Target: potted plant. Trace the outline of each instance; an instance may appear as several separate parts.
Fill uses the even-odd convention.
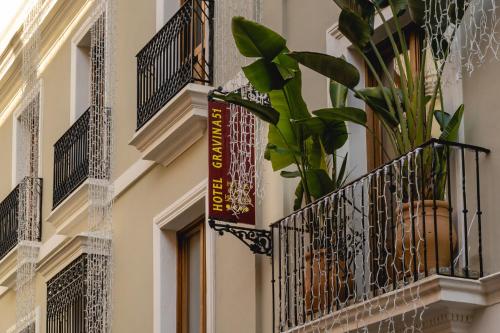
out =
[[[341,157],[343,161],[338,163],[338,149],[344,145],[348,137],[346,121],[364,125],[367,121],[364,110],[345,106],[348,90],[346,86],[355,86],[359,80],[359,75],[354,67],[341,58],[337,61],[342,64],[339,68],[346,72],[345,77],[330,81],[330,93],[333,107],[310,112],[302,96],[301,89],[301,73],[297,59],[291,58],[284,38],[275,32],[259,24],[237,16],[232,22],[233,35],[237,46],[242,55],[255,59],[251,64],[242,68],[245,75],[254,88],[269,95],[270,106],[265,106],[244,99],[237,93],[214,91],[211,98],[227,101],[244,107],[269,124],[268,141],[264,157],[271,162],[274,171],[280,171],[281,176],[287,178],[299,178],[295,193],[294,209],[299,209],[343,186],[347,176],[347,156]],[[325,301],[315,296],[328,285],[328,290],[338,290],[339,294],[348,294],[343,289],[347,288],[347,283],[333,285],[332,280],[315,273],[311,279],[311,272],[328,271],[331,276],[348,277],[348,263],[343,262],[338,265],[340,272],[336,270],[337,265],[332,264],[332,254],[325,250],[321,244],[313,242],[311,246],[313,250],[305,254],[305,304],[316,312]],[[315,233],[321,228],[329,228],[326,221],[317,219],[308,222],[305,226],[306,232]],[[345,256],[338,254],[341,262]]]
[[[456,141],[464,109],[462,104],[452,116],[438,109],[437,105],[444,106],[441,86],[443,69],[450,50],[451,41],[454,37],[464,12],[459,10],[449,17],[444,17],[438,22],[431,19],[428,23],[428,29],[433,29],[433,25],[442,24],[441,30],[451,32],[446,36],[441,36],[429,42],[424,37],[421,53],[417,61],[418,73],[413,73],[408,53],[408,41],[398,19],[407,11],[412,19],[419,27],[423,26],[425,4],[421,0],[395,1],[335,0],[341,9],[339,20],[339,29],[352,44],[353,48],[364,61],[378,85],[374,87],[360,89],[347,85],[354,95],[366,103],[379,118],[396,155],[401,156],[431,140],[433,124],[435,120],[439,123],[441,131],[439,138],[446,141]],[[444,147],[434,150],[423,150],[423,175],[427,175],[424,184],[424,203],[412,201],[410,194],[406,189],[403,194],[404,205],[398,213],[401,218],[398,222],[396,242],[397,256],[406,262],[405,266],[410,265],[411,249],[411,235],[403,230],[411,230],[412,216],[411,207],[420,207],[420,214],[412,219],[423,235],[424,225],[421,215],[425,215],[425,223],[427,251],[426,260],[428,267],[448,267],[452,255],[449,243],[451,238],[452,249],[456,248],[457,237],[455,228],[449,229],[449,205],[445,200],[447,171],[447,160],[448,148]],[[340,75],[337,64],[340,59],[327,55],[308,52],[293,52],[288,55],[304,65],[334,80]],[[386,64],[377,45],[373,40],[375,15],[379,18],[393,54],[399,77],[397,81]],[[431,95],[426,95],[425,72],[427,60],[433,63],[437,79]],[[383,10],[389,6],[393,17],[389,20],[384,16]],[[425,258],[423,246],[420,242],[417,251],[421,258]],[[435,246],[439,246],[439,262],[436,263]],[[434,187],[430,178],[433,173],[436,178]],[[367,56],[368,51],[375,55],[374,59]],[[382,81],[382,75],[376,68],[380,68],[386,80]],[[427,15],[433,16],[432,8]],[[410,267],[405,267],[405,271],[411,271]],[[419,271],[425,269],[421,264]],[[435,242],[437,228],[437,245]]]

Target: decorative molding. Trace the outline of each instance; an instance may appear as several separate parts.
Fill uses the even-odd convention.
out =
[[[86,234],[80,234],[70,239],[69,238],[61,239],[50,249],[46,249],[46,251],[39,251],[44,253],[43,257],[39,257],[37,271],[44,277],[45,281],[51,280],[51,278],[83,253],[87,253],[87,248],[88,238]]]
[[[438,311],[440,310],[424,313],[423,328],[426,333],[468,333],[473,319],[473,311],[465,311],[459,308],[451,308]]]
[[[38,68],[38,74],[40,75],[65,43],[73,32],[86,17],[88,12],[94,0],[51,0],[45,2],[46,7],[43,12],[43,19],[41,23],[42,34],[45,35],[40,45],[41,55],[40,64]],[[0,55],[0,90],[6,91],[6,99],[11,98],[3,110],[0,110],[0,127],[15,110],[20,102],[22,93],[21,76],[22,43],[21,39],[22,25],[21,25],[10,41],[8,45]]]
[[[155,166],[154,162],[140,159],[134,163],[114,181],[114,199],[118,198],[131,186],[153,167]]]
[[[195,186],[176,201],[167,207],[153,219],[153,319],[154,333],[176,331],[176,305],[171,300],[176,298],[176,271],[171,267],[176,267],[177,251],[176,231],[181,229],[208,211],[206,198],[208,181],[206,179]],[[206,238],[206,271],[207,333],[215,333],[215,233],[209,232],[207,227]]]
[[[16,281],[17,267],[17,251],[18,247],[16,246],[5,256],[0,261],[0,287],[3,287],[3,292],[0,288],[0,297],[4,293],[9,289],[15,286]]]
[[[208,93],[212,88],[208,86],[190,83],[185,87],[172,99],[151,119],[137,132],[129,143],[137,148],[142,154],[143,160],[151,160],[166,166],[168,165],[197,141],[202,138],[207,126]]]
[[[154,217],[153,222],[161,229],[177,231],[181,229],[188,224],[193,221],[205,212],[205,202],[208,180],[206,178],[173,203],[156,216]]]
[[[55,208],[52,211],[47,218],[46,221],[52,224],[56,229],[56,234],[70,234],[78,227],[80,223],[86,223],[87,221],[89,201],[88,200],[88,180],[86,180]]]
[[[435,330],[429,332],[465,333],[471,320],[473,312],[491,305],[488,301],[488,293],[484,283],[479,280],[474,280],[434,275],[423,279],[404,288],[389,292],[364,302],[353,305],[343,310],[344,315],[348,318],[346,322],[353,326],[347,330],[354,330],[359,321],[368,326],[378,323],[392,317],[401,315],[415,310],[415,304],[412,300],[415,292],[419,289],[420,299],[416,309],[425,308],[423,324],[431,327],[434,322]],[[331,314],[289,331],[290,332],[314,332],[315,327],[322,323],[330,323],[332,319]],[[395,304],[390,312],[380,312],[368,314],[364,310],[367,305],[375,302],[382,304]],[[495,281],[496,285],[500,283],[500,273],[487,278]],[[333,326],[332,331],[335,331],[335,327],[338,323]],[[344,325],[341,329],[347,329]],[[441,327],[436,325],[442,323]]]

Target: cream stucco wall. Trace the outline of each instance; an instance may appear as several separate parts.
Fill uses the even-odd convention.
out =
[[[115,258],[114,329],[118,332],[153,332],[153,248],[152,243],[153,217],[206,177],[206,136],[167,167],[155,166],[118,197],[114,207],[114,248]],[[215,282],[215,332],[270,332],[271,326],[269,259],[252,255],[240,242],[229,236],[216,239],[215,254],[216,269]],[[135,132],[136,94],[135,55],[155,33],[156,0],[138,1],[118,0],[116,10],[117,32],[115,42],[116,98],[115,119],[115,180],[137,161],[140,155],[136,149],[128,144]],[[43,207],[43,242],[47,242],[54,234],[55,228],[46,220],[52,210],[53,145],[67,129],[70,124],[71,41],[77,31],[89,16],[88,12],[83,14],[73,28],[59,44],[57,50],[43,69],[41,76],[43,81],[42,154],[42,176],[44,180]],[[330,1],[323,0],[304,11],[300,1],[286,1],[266,2],[264,12],[265,21],[287,37],[292,48],[296,49],[325,51],[324,32],[334,16],[334,7]],[[268,194],[278,194],[264,207],[260,223],[264,224],[281,216],[290,209],[286,193],[290,186],[267,170]],[[306,70],[304,76],[304,95],[312,109],[326,105],[326,91],[325,80]],[[15,296],[12,290],[0,296],[0,333],[15,322]],[[10,152],[12,132],[12,121],[9,117],[0,128],[0,148],[2,152]],[[11,191],[10,158],[0,159],[1,171],[10,174],[7,180],[4,176],[0,181],[0,194],[7,194]],[[65,13],[64,20],[71,21],[87,2],[80,0],[60,7]],[[43,319],[45,315],[46,282],[44,277],[37,276],[37,301],[41,306]],[[60,36],[61,28],[51,31],[49,26],[46,44]],[[16,90],[12,88],[10,94],[4,94],[0,104],[5,106],[12,98]],[[315,17],[303,30],[298,30],[305,18]],[[43,322],[42,333],[46,329]],[[82,230],[83,226],[74,230]]]
[[[114,331],[122,333],[153,332],[154,295],[153,272],[153,218],[207,177],[207,137],[205,136],[167,167],[156,165],[134,182],[116,198],[113,212],[115,268],[114,303]],[[215,299],[215,333],[241,332],[256,333],[270,332],[272,328],[271,279],[270,258],[263,256],[255,256],[234,237],[227,235],[216,238],[215,251]],[[59,37],[64,36],[53,55],[41,72],[43,83],[42,151],[43,203],[43,242],[47,243],[55,233],[54,225],[46,221],[52,210],[53,145],[70,126],[71,39],[90,13],[81,12],[88,0],[60,0],[56,9],[64,15],[51,18],[45,33],[43,52]],[[140,159],[140,153],[128,143],[135,133],[136,115],[136,54],[156,32],[156,0],[117,0],[115,52],[116,93],[115,122],[115,162],[114,179],[118,179]],[[486,216],[493,223],[499,212],[495,200],[495,190],[498,186],[495,171],[500,169],[500,158],[495,157],[496,145],[494,138],[499,131],[495,121],[500,115],[495,108],[496,87],[492,84],[500,73],[500,63],[493,63],[478,69],[472,77],[464,80],[464,102],[468,105],[465,120],[465,137],[468,142],[492,148],[492,153],[484,165],[483,186]],[[326,52],[326,32],[338,15],[338,10],[331,0],[316,0],[306,6],[303,0],[265,0],[264,5],[264,23],[285,35],[290,49]],[[267,167],[264,179],[266,190],[257,225],[264,227],[290,212],[294,185],[283,180]],[[0,200],[12,190],[11,177],[12,115],[8,115],[0,125]],[[304,68],[303,84],[304,96],[311,110],[327,106],[327,83],[324,78]],[[6,77],[0,80],[0,112],[4,111],[19,89],[19,58]],[[11,290],[0,296],[0,333],[6,331],[15,321],[15,293]],[[485,249],[493,271],[500,268],[492,258],[499,250],[494,241],[500,234],[500,229],[491,222],[486,228]],[[37,301],[41,309],[42,318],[41,333],[45,332],[45,319],[46,279],[39,274],[37,278]],[[496,307],[483,314],[488,326],[494,328]],[[82,14],[65,36],[64,27],[68,27],[78,13]],[[76,236],[75,230],[66,236]]]

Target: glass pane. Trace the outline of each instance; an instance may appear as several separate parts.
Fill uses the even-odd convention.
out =
[[[199,333],[200,325],[200,300],[201,302],[200,279],[200,266],[201,262],[200,253],[201,244],[200,233],[198,232],[192,236],[189,241],[189,287],[188,291],[189,297],[189,302],[188,306],[189,310],[189,333]]]

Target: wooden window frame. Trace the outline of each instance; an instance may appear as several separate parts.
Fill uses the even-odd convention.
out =
[[[206,321],[206,254],[205,217],[201,217],[177,233],[177,321],[177,333],[189,333],[189,252],[187,249],[190,243],[186,241],[193,235],[200,232],[200,271],[201,275],[200,280],[200,322],[199,333],[205,333],[207,328]]]

